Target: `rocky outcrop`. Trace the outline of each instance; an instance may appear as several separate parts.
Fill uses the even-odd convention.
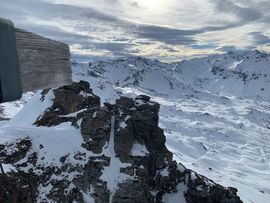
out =
[[[78,119],[76,114],[71,114],[83,110],[91,109],[95,107],[100,108],[100,98],[93,94],[91,89],[89,83],[81,81],[81,82],[70,85],[64,86],[55,90],[54,91],[55,98],[52,106],[45,111],[43,115],[39,117],[35,123],[38,126],[49,126],[47,127],[58,125],[64,122],[71,122],[74,124]],[[45,90],[44,89],[43,94],[47,95],[45,94],[49,91]]]
[[[99,97],[93,94],[88,83],[82,81],[77,83],[54,90],[55,97],[52,105],[36,120],[35,125],[51,127],[68,122],[80,131],[82,138],[81,148],[76,150],[74,155],[68,153],[60,158],[57,165],[51,165],[41,160],[46,159],[46,154],[41,154],[33,149],[31,139],[27,138],[16,140],[12,143],[0,146],[0,159],[2,163],[9,164],[16,168],[16,172],[9,172],[5,175],[0,176],[0,184],[4,185],[8,179],[9,184],[0,191],[0,203],[8,195],[16,202],[46,202],[50,201],[61,202],[90,202],[105,203],[109,202],[120,203],[157,203],[166,202],[166,198],[170,198],[170,195],[178,193],[189,203],[242,203],[235,188],[226,188],[188,169],[173,160],[172,154],[165,145],[166,139],[162,129],[158,126],[159,120],[158,112],[160,107],[158,103],[151,101],[150,97],[143,95],[138,96],[134,99],[121,97],[113,104],[106,103],[101,106]],[[25,195],[23,201],[17,198],[19,192]],[[16,194],[9,189],[16,185]],[[17,181],[30,185],[25,189],[24,184],[18,184]],[[46,96],[46,91],[43,91],[43,100]],[[39,149],[43,149],[42,142]]]
[[[92,151],[95,153],[101,153],[103,148],[105,144],[109,139],[109,135],[111,122],[111,116],[110,111],[106,108],[102,107],[104,108],[94,108],[83,113],[79,116],[82,116],[81,128],[81,132],[84,140],[85,142],[84,147],[88,150]]]
[[[12,172],[7,175],[3,174],[0,174],[0,180],[1,184],[0,189],[0,197],[1,203],[17,203],[21,202],[26,203],[35,202],[36,200],[37,188],[36,176],[32,174],[28,173],[20,172]]]

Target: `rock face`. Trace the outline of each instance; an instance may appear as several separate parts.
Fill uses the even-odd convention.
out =
[[[4,185],[0,191],[0,203],[8,198],[15,202],[68,202],[127,203],[156,203],[167,202],[172,196],[177,194],[181,203],[181,196],[187,203],[242,203],[235,188],[226,188],[186,168],[182,165],[173,161],[172,154],[165,146],[166,139],[162,129],[158,127],[159,119],[158,113],[160,107],[158,103],[151,101],[150,97],[143,95],[138,96],[134,99],[121,97],[113,104],[106,103],[101,106],[99,97],[93,94],[88,83],[82,81],[53,90],[55,97],[52,105],[36,120],[35,125],[51,127],[68,122],[80,131],[82,138],[81,148],[73,155],[69,153],[61,157],[57,166],[53,166],[44,162],[38,161],[47,156],[33,150],[31,139],[27,138],[16,140],[12,143],[0,146],[0,158],[2,163],[12,165],[16,170],[0,176],[0,185]],[[46,188],[47,193],[40,193]],[[45,90],[42,97],[46,97]],[[43,148],[42,142],[39,149]],[[11,190],[14,186],[15,190]]]
[[[73,115],[71,114],[83,110],[90,109],[94,107],[100,108],[100,98],[93,94],[91,89],[89,83],[80,81],[81,82],[66,86],[61,87],[53,91],[55,96],[55,98],[51,107],[47,109],[41,117],[37,119],[38,120],[34,123],[38,126],[48,126],[48,127],[57,125],[64,122],[69,122],[69,121],[73,123],[77,121],[76,114]],[[44,89],[43,94],[47,95],[45,94],[49,91]]]

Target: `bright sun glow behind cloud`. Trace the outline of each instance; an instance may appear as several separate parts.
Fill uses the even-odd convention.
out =
[[[84,55],[88,57],[124,57],[132,55],[137,55],[164,60],[178,60],[182,58],[237,49],[252,49],[256,48],[265,51],[270,51],[270,12],[270,0],[264,0],[151,0],[34,0],[14,0],[10,1],[0,0],[0,16],[13,20],[16,26],[68,43],[76,55]]]
[[[146,8],[148,12],[150,12],[152,14],[159,14],[165,12],[169,5],[171,5],[172,1],[173,0],[137,0],[139,6],[143,7],[141,8]]]

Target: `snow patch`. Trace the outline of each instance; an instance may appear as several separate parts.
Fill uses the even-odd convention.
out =
[[[13,165],[9,164],[1,164],[3,168],[4,173],[12,172],[12,171],[16,172],[17,171],[15,167]]]
[[[130,153],[132,156],[145,156],[149,154],[149,152],[146,148],[146,146],[141,144],[135,143],[134,143]]]
[[[115,120],[115,116],[112,116],[111,120],[111,124],[110,139],[108,145],[104,147],[103,152],[103,154],[111,158],[110,160],[110,164],[109,166],[104,168],[103,173],[100,178],[102,180],[106,182],[107,182],[107,188],[109,189],[110,193],[110,203],[112,202],[112,199],[114,194],[117,190],[118,188],[118,184],[126,181],[130,179],[134,178],[124,173],[120,173],[120,168],[124,168],[130,166],[131,166],[131,164],[123,163],[117,158],[116,159],[114,148],[114,140]]]
[[[50,89],[48,93],[45,96],[43,102],[43,96],[41,91],[38,91],[26,104],[22,110],[12,118],[9,122],[10,125],[32,125],[37,119],[40,116],[44,113],[47,108],[52,106],[54,97],[55,97],[52,89]]]
[[[163,202],[170,203],[186,203],[186,201],[184,195],[184,194],[187,190],[187,186],[182,183],[178,184],[177,188],[177,192],[175,193],[165,193],[163,197]]]

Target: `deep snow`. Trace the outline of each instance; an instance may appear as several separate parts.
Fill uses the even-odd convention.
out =
[[[160,119],[160,127],[164,128],[167,139],[167,146],[174,154],[174,158],[189,168],[208,177],[221,184],[238,188],[241,199],[248,203],[261,203],[268,202],[270,198],[270,75],[270,56],[256,51],[249,52],[232,52],[222,55],[213,55],[208,57],[181,61],[177,63],[168,64],[136,57],[126,59],[94,63],[89,68],[88,64],[73,63],[74,81],[83,80],[89,81],[95,93],[104,101],[111,102],[121,95],[127,95],[133,97],[139,94],[146,94],[161,104]],[[17,136],[30,136],[37,143],[44,142],[49,144],[40,153],[51,151],[48,161],[52,164],[59,164],[53,161],[59,159],[54,156],[63,156],[67,151],[74,154],[79,150],[83,150],[79,144],[82,140],[77,130],[66,124],[51,128],[38,128],[31,125],[36,119],[50,104],[54,94],[49,93],[48,100],[40,102],[40,92],[38,92],[26,106],[10,122],[0,125],[0,139],[3,143]],[[11,118],[23,105],[22,101],[18,106],[11,104],[5,104],[4,111]],[[144,147],[138,145],[133,151],[142,155],[147,152]],[[47,187],[42,189],[40,197],[45,196]],[[111,149],[111,139],[105,152]],[[116,187],[113,182],[111,186],[112,193]],[[168,203],[174,200],[165,198]],[[183,197],[175,195],[176,200]],[[48,138],[54,130],[53,137]],[[58,135],[55,141],[55,131]],[[180,190],[185,190],[180,184]],[[59,142],[62,147],[58,149]],[[88,153],[87,157],[93,155]],[[8,170],[12,166],[7,166]],[[53,144],[50,140],[54,140]]]
[[[208,57],[185,60],[178,63],[168,64],[137,57],[120,60],[98,62],[88,67],[88,64],[73,63],[74,80],[86,80],[90,82],[95,92],[105,101],[110,102],[121,95],[127,95],[132,97],[139,94],[146,94],[161,104],[160,119],[160,126],[165,129],[168,149],[174,152],[175,159],[191,169],[204,175],[225,186],[232,186],[238,188],[240,197],[246,202],[268,202],[270,198],[270,77],[270,56],[256,51],[246,52],[231,52],[221,55],[212,55]]]

